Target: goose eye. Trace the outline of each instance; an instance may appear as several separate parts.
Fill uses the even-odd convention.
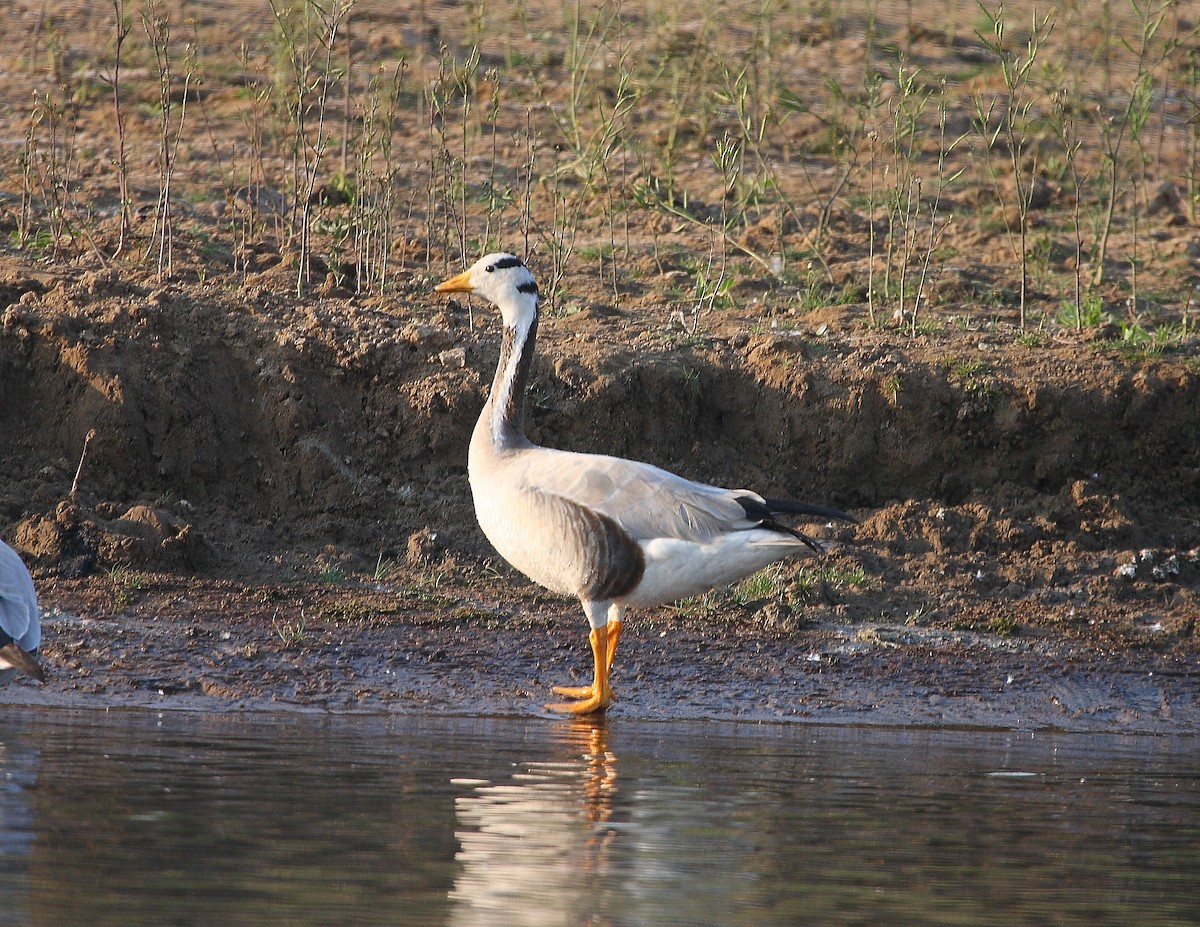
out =
[[[489,265],[485,267],[485,271],[489,273],[493,273],[495,269],[495,265],[493,264],[494,265]]]

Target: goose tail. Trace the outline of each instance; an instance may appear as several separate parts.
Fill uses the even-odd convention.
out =
[[[760,528],[790,535],[803,543],[815,553],[822,554],[826,551],[827,545],[795,528],[778,521],[777,517],[783,515],[804,516],[857,523],[857,519],[839,510],[795,500],[779,499],[759,499],[755,497],[741,496],[737,500],[749,518],[757,520]]]

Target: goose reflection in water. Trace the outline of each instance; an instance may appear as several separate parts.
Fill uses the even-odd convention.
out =
[[[608,722],[601,718],[582,718],[562,730],[563,760],[527,763],[506,782],[477,782],[472,793],[456,798],[459,873],[450,896],[455,905],[450,924],[464,926],[524,924],[533,927],[607,923],[594,914],[611,907],[614,880],[607,879],[611,846],[618,833],[610,824],[617,787],[617,760],[608,747]]]

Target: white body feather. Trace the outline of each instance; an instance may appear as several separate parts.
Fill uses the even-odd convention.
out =
[[[20,557],[9,545],[0,540],[0,629],[26,651],[36,650],[40,644],[41,634],[40,613],[35,588],[29,573]]]
[[[738,496],[764,501],[746,490],[729,490],[693,482],[654,466],[624,459],[529,446],[501,451],[492,446],[485,418],[481,418],[470,447],[469,473],[478,521],[485,535],[505,560],[536,582],[557,592],[578,595],[600,568],[597,549],[580,514],[584,510],[606,516],[622,528],[642,548],[645,572],[635,588],[613,600],[624,605],[657,606],[729,584],[779,559],[806,550],[804,543],[791,535],[757,528],[737,500]]]
[[[40,669],[29,654],[37,650],[41,640],[41,623],[36,591],[29,573],[19,555],[4,542],[0,540],[0,631],[4,632],[0,640],[0,685],[4,685],[20,672],[36,674],[38,678],[42,678]]]

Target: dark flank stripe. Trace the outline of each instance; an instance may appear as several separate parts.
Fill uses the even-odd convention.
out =
[[[577,513],[585,519],[588,539],[595,553],[595,570],[590,582],[579,595],[592,601],[604,601],[618,598],[631,592],[642,579],[645,568],[644,556],[641,548],[624,529],[611,518],[581,507]]]
[[[539,291],[537,283],[533,280],[529,280],[520,284],[517,289],[523,293],[537,295]]]
[[[514,256],[510,255],[502,258],[489,266],[489,271],[507,269],[524,266],[522,261]]]

